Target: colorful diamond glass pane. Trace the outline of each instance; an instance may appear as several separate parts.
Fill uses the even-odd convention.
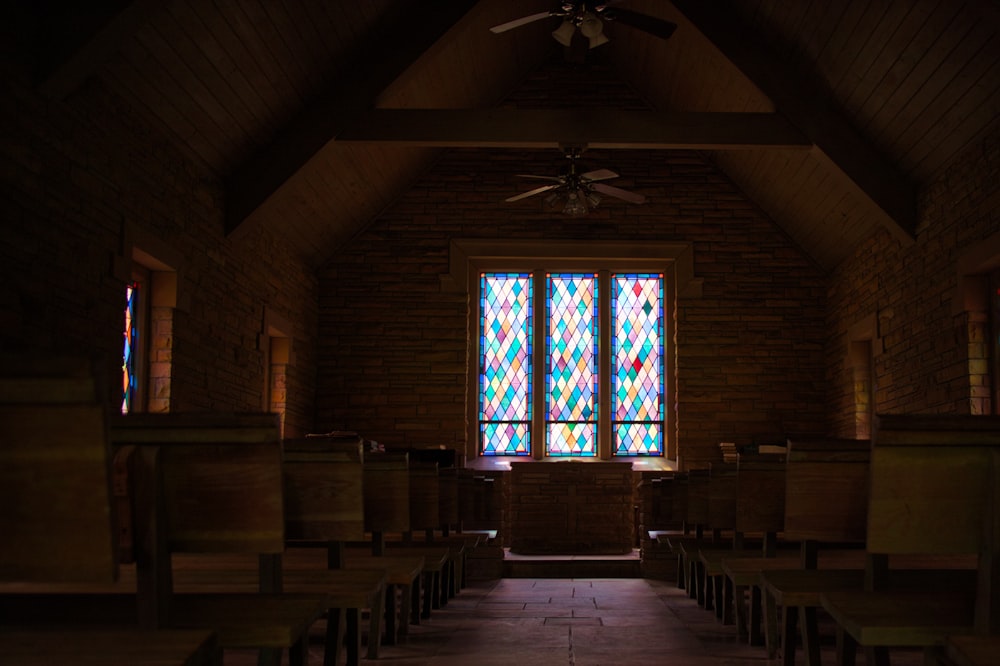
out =
[[[136,325],[136,301],[138,297],[138,284],[131,284],[126,287],[126,304],[124,311],[122,382],[123,395],[121,407],[121,413],[129,413],[132,409],[132,404],[136,388],[135,361],[136,345],[138,337],[138,329]]]
[[[575,274],[571,275],[550,275],[548,279],[547,378],[547,418],[548,426],[547,451],[549,455],[594,455],[596,450],[598,334],[597,291],[596,275]]]
[[[549,423],[547,429],[548,455],[556,457],[591,457],[597,455],[597,438],[596,423]]]
[[[481,275],[480,367],[479,416],[481,439],[480,444],[482,455],[530,455],[530,443],[532,348],[532,278],[530,274],[491,273]]]
[[[627,456],[660,455],[662,438],[661,425],[657,423],[620,423],[615,425],[615,455]]]
[[[612,410],[616,455],[659,455],[662,450],[661,424],[663,419],[663,276],[656,274],[617,274],[613,276],[612,299],[613,337]]]

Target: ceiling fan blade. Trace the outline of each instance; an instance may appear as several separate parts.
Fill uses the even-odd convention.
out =
[[[581,180],[591,181],[589,182],[616,178],[620,175],[608,169],[600,169],[592,171],[580,175]]]
[[[665,40],[671,37],[677,27],[675,23],[629,10],[621,9],[615,7],[602,14],[610,20],[624,24]]]
[[[601,183],[596,183],[590,186],[592,189],[606,195],[615,197],[632,203],[641,204],[646,202],[646,197],[640,194],[627,191],[623,189]]]
[[[547,176],[543,175],[523,174],[515,174],[515,177],[521,178],[541,180],[545,180],[559,183],[563,183],[565,180],[565,178],[561,176]]]
[[[512,202],[527,198],[550,190],[557,189],[560,185],[546,185],[511,197],[504,200],[507,202]]]
[[[499,34],[524,25],[546,18],[553,14],[550,12],[542,12],[527,16],[494,26],[490,28],[491,32]]]

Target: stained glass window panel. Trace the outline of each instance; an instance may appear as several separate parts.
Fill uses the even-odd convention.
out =
[[[615,438],[614,455],[661,455],[662,449],[663,397],[664,393],[663,342],[663,280],[660,274],[615,274],[612,279],[613,358],[612,387],[612,413]]]
[[[530,430],[532,381],[532,275],[522,273],[483,273],[481,279],[480,395],[479,399],[480,449],[483,456],[526,456],[531,454]]]
[[[138,292],[138,284],[133,283],[126,286],[126,302],[124,313],[122,380],[123,397],[121,407],[121,413],[129,413],[133,408],[133,401],[136,390],[136,370],[135,366],[138,335],[139,333],[136,320]]]
[[[552,456],[595,456],[597,452],[597,423],[598,413],[597,396],[598,326],[597,276],[592,274],[553,274],[548,276],[547,375],[547,453]]]

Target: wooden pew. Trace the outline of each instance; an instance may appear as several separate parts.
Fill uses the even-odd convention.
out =
[[[863,547],[865,534],[871,442],[867,440],[854,440],[831,438],[807,439],[793,438],[788,441],[788,456],[786,464],[786,499],[784,517],[784,536],[787,541],[800,543],[800,562],[787,568],[760,571],[760,582],[765,598],[765,639],[769,658],[776,657],[779,643],[778,606],[782,606],[784,618],[780,633],[783,664],[794,664],[796,641],[796,622],[801,626],[802,640],[808,664],[817,666],[819,662],[819,639],[816,613],[822,592],[828,590],[860,587],[863,579]],[[833,554],[832,561],[819,562],[821,552]]]
[[[755,553],[745,547],[740,554],[723,553],[721,564],[724,591],[723,602],[727,609],[731,603],[735,612],[738,635],[749,640],[751,644],[762,644],[760,628],[762,603],[759,585],[759,571],[764,568],[774,567],[787,558],[787,548],[779,548],[778,535],[783,532],[786,501],[786,465],[784,456],[745,456],[740,459],[736,482],[735,515],[734,530],[740,536],[749,534],[760,535],[761,542]],[[740,547],[740,542],[736,541],[733,546]]]
[[[117,529],[113,522],[109,447],[104,406],[99,403],[84,361],[63,385],[54,370],[49,376],[29,377],[28,373],[0,378],[0,488],[0,532],[5,540],[0,556],[0,662],[25,666],[59,664],[71,666],[112,663],[142,665],[222,665],[222,655],[215,632],[207,630],[163,630],[140,628],[134,601],[131,616],[117,622],[115,618],[85,617],[87,626],[50,627],[47,616],[27,617],[16,601],[25,590],[39,591],[71,585],[114,585],[118,577]],[[86,608],[76,604],[67,611],[82,615]],[[55,400],[54,404],[27,403],[43,399]]]
[[[710,538],[706,533],[709,523],[709,468],[687,470],[680,479],[677,489],[678,494],[674,499],[674,505],[679,512],[685,528],[685,533],[678,535],[669,535],[666,540],[671,549],[678,554],[680,575],[689,597],[696,600],[702,607],[706,602],[705,591],[700,574],[699,551],[704,544],[721,544],[722,538],[721,531],[712,530]]]
[[[708,488],[709,499],[708,520],[715,536],[724,533],[731,535],[727,540],[717,539],[714,543],[701,545],[698,550],[699,568],[705,593],[704,608],[711,610],[726,624],[733,621],[732,587],[727,585],[723,564],[725,558],[737,556],[774,556],[777,545],[777,536],[781,519],[778,513],[783,511],[784,493],[783,467],[773,459],[754,455],[742,457],[738,463],[713,464],[710,470]],[[753,534],[753,539],[747,539],[747,534]],[[743,489],[741,494],[741,477]]]
[[[410,532],[411,502],[409,460],[409,453],[379,452],[364,456],[364,517],[365,531],[371,535],[371,553],[376,556],[387,556],[387,534],[405,534]],[[421,594],[415,595],[411,601],[411,622],[430,617],[432,609],[440,606],[440,592],[448,557],[448,549],[434,548],[420,551],[410,550],[405,555],[423,557]],[[364,546],[362,541],[353,545]]]
[[[1000,512],[997,508],[1000,482],[1000,418],[983,416],[935,416],[894,415],[877,417],[872,450],[866,548],[866,576],[863,590],[824,593],[821,603],[837,624],[838,660],[841,665],[853,664],[857,645],[864,646],[869,664],[888,664],[891,646],[927,647],[944,644],[948,635],[971,634],[986,635],[1000,633]],[[900,589],[889,563],[889,556],[894,555],[969,556],[977,558],[976,584],[970,589],[958,586],[946,590]]]
[[[384,613],[385,643],[395,645],[398,636],[407,632],[410,599],[415,585],[419,595],[421,561],[416,557],[407,562],[383,560],[358,561],[356,557],[346,558],[346,542],[364,540],[364,444],[361,438],[324,436],[285,440],[283,464],[286,505],[286,538],[290,547],[283,562],[287,576],[306,577],[319,571],[335,571],[321,576],[329,582],[352,574],[337,570],[380,571],[385,577]],[[377,608],[373,608],[369,633],[368,658],[377,658],[382,625]],[[356,645],[357,638],[351,634],[349,646]],[[397,593],[401,593],[403,604],[397,604]]]

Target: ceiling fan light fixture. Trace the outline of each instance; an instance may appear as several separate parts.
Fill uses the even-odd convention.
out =
[[[579,190],[575,190],[568,193],[566,204],[563,210],[564,214],[575,217],[583,216],[588,213],[588,207],[586,201]]]
[[[590,208],[595,208],[599,205],[601,201],[601,197],[597,194],[593,192],[588,192],[586,196],[587,203],[589,204]]]
[[[568,20],[564,20],[560,26],[555,31],[551,32],[554,39],[564,46],[569,47],[571,44],[576,28],[572,22]]]

